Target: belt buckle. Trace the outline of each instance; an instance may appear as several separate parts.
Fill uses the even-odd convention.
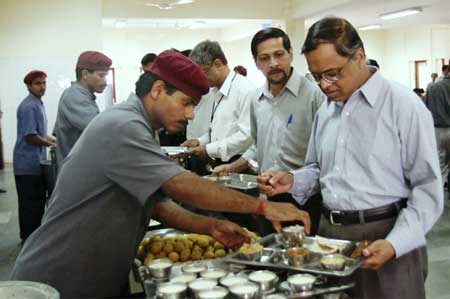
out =
[[[332,210],[330,212],[330,218],[329,216],[331,224],[334,225],[339,226],[343,224],[334,221],[334,217],[333,216],[334,214],[339,215],[341,212],[342,211]]]

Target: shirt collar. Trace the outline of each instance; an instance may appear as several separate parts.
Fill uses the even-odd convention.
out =
[[[146,122],[148,124],[152,135],[155,137],[155,132],[151,126],[151,122],[149,117],[146,111],[142,101],[135,93],[131,93],[128,98],[127,101],[135,107],[136,107],[138,111],[142,116]]]
[[[72,85],[76,87],[76,88],[80,90],[80,92],[86,95],[91,98],[91,100],[95,101],[96,99],[96,98],[95,94],[86,87],[81,84],[77,81],[73,82],[72,81]]]
[[[371,107],[374,107],[380,90],[382,86],[382,78],[377,68],[376,67],[368,66],[372,74],[370,78],[359,88],[351,95],[349,99],[354,95],[360,93],[366,100]],[[334,101],[327,99],[328,107],[332,103],[343,108],[344,102]]]
[[[378,98],[379,92],[381,90],[382,86],[382,78],[377,68],[371,67],[369,66],[370,71],[373,72],[372,76],[355,92],[361,92],[361,93],[365,98],[371,107],[374,107],[376,102]]]
[[[288,81],[284,87],[283,88],[279,95],[283,94],[286,90],[290,92],[296,97],[298,96],[300,88],[302,81],[300,74],[295,71],[293,67],[291,67],[291,75]],[[269,89],[269,84],[267,80],[266,80],[258,95],[258,99],[261,100],[263,95],[267,98],[272,99],[273,97]]]
[[[28,97],[31,99],[38,101],[39,103],[43,105],[43,103],[42,99],[37,97],[33,94],[30,92],[29,93]]]
[[[226,79],[219,90],[220,93],[225,96],[228,97],[231,89],[232,83],[235,78],[237,75],[237,73],[233,71],[230,71]]]

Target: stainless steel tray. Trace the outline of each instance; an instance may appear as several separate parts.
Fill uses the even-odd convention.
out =
[[[232,173],[226,176],[208,175],[204,177],[222,185],[229,188],[244,190],[257,189],[257,176],[253,175]]]
[[[288,265],[286,258],[284,256],[284,249],[282,244],[278,240],[279,234],[271,234],[258,241],[264,246],[261,258],[257,261],[250,261],[245,259],[243,255],[238,252],[226,257],[227,262],[256,267],[282,269],[300,272],[310,273],[318,275],[324,275],[340,277],[345,277],[351,275],[362,264],[362,259],[356,260],[349,257],[356,245],[354,242],[344,240],[330,239],[337,243],[341,242],[345,246],[341,253],[346,258],[346,267],[341,271],[324,269],[320,264],[320,259],[323,255],[319,253],[315,253],[313,258],[312,258],[302,266],[296,267]],[[305,248],[310,248],[315,241],[315,237],[306,237],[303,246]]]
[[[188,149],[187,147],[177,146],[162,146],[161,148],[166,154],[170,156],[187,155],[188,153]]]
[[[314,296],[324,295],[328,294],[332,294],[341,293],[348,290],[352,288],[356,285],[354,282],[347,282],[349,283],[320,286],[315,287],[311,290],[298,293],[292,293],[288,291],[284,291],[285,296],[287,299],[291,299],[310,298]],[[282,288],[284,287],[279,287]]]

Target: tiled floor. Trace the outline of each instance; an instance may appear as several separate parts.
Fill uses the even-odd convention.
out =
[[[446,193],[444,213],[439,221],[428,235],[429,274],[426,285],[427,289],[427,298],[432,299],[450,299],[450,202],[447,198],[448,194]],[[15,259],[19,250],[20,240],[18,236],[17,199],[13,174],[10,164],[4,170],[0,170],[0,188],[6,189],[8,193],[0,193],[0,280],[7,280]]]

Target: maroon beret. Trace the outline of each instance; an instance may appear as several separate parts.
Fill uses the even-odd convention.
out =
[[[30,71],[24,78],[24,83],[28,85],[32,83],[34,79],[41,77],[42,77],[46,78],[47,76],[45,72],[38,70],[32,70],[34,71]]]
[[[158,76],[163,80],[166,81],[182,92],[189,96],[197,102],[200,100],[201,96],[209,92],[209,84],[207,79],[200,66],[188,58],[174,50],[166,50],[159,54],[153,63],[149,71]]]
[[[97,70],[109,70],[110,67],[112,63],[111,59],[105,55],[99,52],[95,51],[86,51],[82,53],[81,53],[78,59],[76,66],[76,68],[82,69]]]

